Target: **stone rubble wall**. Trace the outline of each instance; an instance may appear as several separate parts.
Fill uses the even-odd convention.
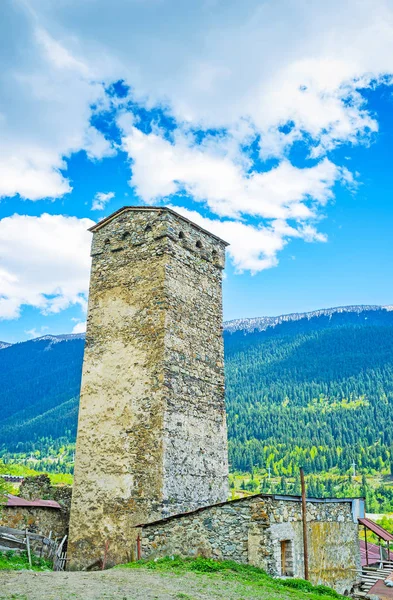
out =
[[[3,526],[21,530],[26,529],[34,533],[38,533],[47,536],[52,530],[52,538],[57,538],[62,539],[68,532],[68,515],[60,510],[54,508],[32,507],[10,507],[0,507],[0,526]]]
[[[289,541],[290,563],[295,577],[304,577],[303,544],[301,502],[290,499],[282,500],[267,496],[257,496],[205,508],[199,511],[145,526],[140,530],[142,541],[142,557],[150,559],[170,555],[211,557],[220,560],[233,560],[240,563],[255,565],[276,576],[281,575],[281,541]],[[353,520],[351,501],[322,503],[309,501],[307,507],[310,579],[313,583],[327,585],[342,593],[351,589],[357,578],[356,571],[360,566],[360,554],[358,536],[358,525]]]
[[[71,509],[69,555],[71,569],[85,567],[102,558],[108,546],[107,565],[130,560],[134,549],[134,525],[227,498],[227,446],[223,388],[221,278],[225,257],[225,244],[165,209],[144,210],[138,209],[117,214],[94,233],[92,247],[92,264],[86,338],[79,415],[73,499]]]
[[[27,500],[54,500],[60,504],[61,508],[37,507],[0,506],[0,525],[10,527],[17,529],[27,529],[32,532],[42,534],[47,536],[52,530],[52,537],[62,538],[68,534],[68,525],[69,521],[72,490],[71,486],[63,485],[52,485],[47,474],[29,476],[24,478],[19,488],[18,496]]]
[[[226,419],[224,395],[224,364],[222,330],[222,271],[225,259],[224,246],[208,235],[168,213],[168,251],[170,258],[166,266],[165,291],[168,304],[165,327],[165,353],[164,382],[166,408],[164,420],[164,497],[170,507],[170,514],[188,511],[204,505],[225,501],[228,497],[228,472]]]

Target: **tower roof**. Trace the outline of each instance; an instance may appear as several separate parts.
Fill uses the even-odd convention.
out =
[[[168,207],[125,206],[124,206],[113,213],[107,217],[103,219],[89,229],[93,233],[99,230],[103,226],[119,215],[125,212],[138,211],[155,212],[159,213],[168,212],[174,215],[178,218],[185,222],[192,225],[193,227],[217,240],[228,247],[229,243],[205,229]]]

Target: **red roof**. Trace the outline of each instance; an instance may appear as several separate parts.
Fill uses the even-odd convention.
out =
[[[371,564],[375,563],[380,562],[381,558],[380,557],[380,547],[377,545],[369,542],[367,543],[368,557],[368,563]],[[366,551],[366,545],[364,540],[360,540],[361,563],[363,567],[367,564]]]
[[[6,507],[32,507],[49,508],[53,508],[60,509],[61,507],[56,501],[52,500],[44,500],[40,499],[32,500],[28,500],[9,494],[7,496],[7,500]]]
[[[370,530],[385,541],[393,541],[393,535],[373,521],[367,518],[359,518],[358,520],[360,524],[364,526]]]

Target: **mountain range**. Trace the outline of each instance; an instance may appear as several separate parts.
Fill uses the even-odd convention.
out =
[[[391,467],[393,453],[393,306],[349,306],[281,316],[234,320],[224,324],[226,379],[226,396],[230,460],[233,471],[272,467],[277,474],[292,474],[300,463],[310,472],[324,471],[335,468],[345,473],[353,462],[364,469],[377,470]],[[0,454],[39,451],[44,455],[59,446],[75,441],[84,339],[83,334],[57,336],[48,335],[32,340],[15,344],[0,343]]]

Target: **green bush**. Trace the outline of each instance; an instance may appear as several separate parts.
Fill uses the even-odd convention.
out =
[[[45,571],[52,570],[52,563],[45,559],[39,557],[31,553],[32,567],[30,567],[27,552],[18,553],[12,550],[9,550],[4,552],[0,552],[0,570],[24,570]]]

